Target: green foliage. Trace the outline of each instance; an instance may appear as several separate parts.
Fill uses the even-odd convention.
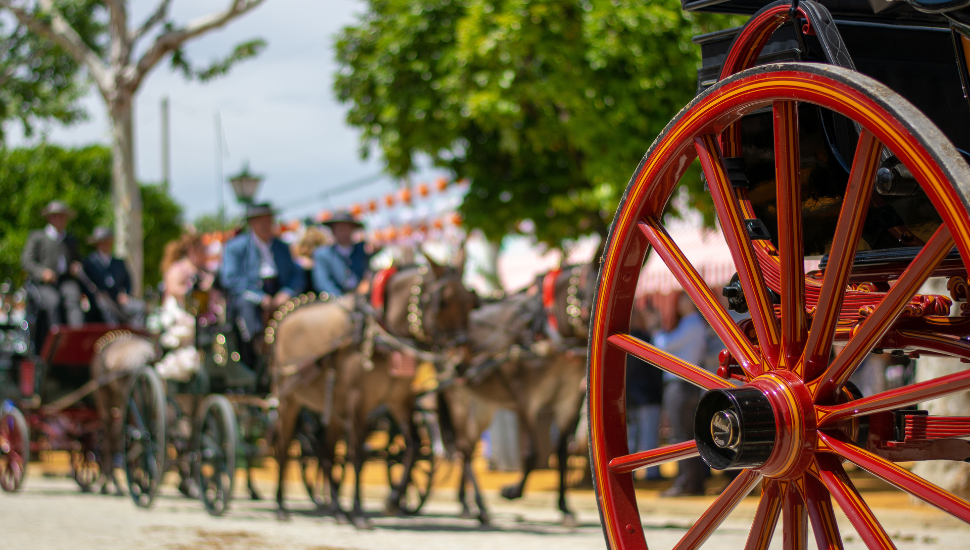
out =
[[[0,192],[7,200],[0,202],[0,279],[9,277],[19,281],[21,275],[20,258],[28,233],[46,225],[39,211],[52,199],[64,200],[77,212],[77,216],[70,224],[70,229],[78,238],[83,254],[91,251],[85,240],[95,225],[111,225],[111,155],[108,147],[92,146],[76,149],[67,149],[47,144],[42,144],[34,148],[0,150]],[[181,207],[157,185],[143,185],[141,189],[144,211],[146,263],[146,284],[158,283],[161,251],[167,241],[179,235],[182,220]]]
[[[515,231],[522,219],[534,220],[538,239],[551,244],[592,232],[604,234],[628,179],[654,138],[695,93],[699,52],[690,37],[729,26],[732,19],[682,12],[679,0],[544,0],[371,0],[358,25],[344,29],[337,42],[338,75],[334,86],[340,100],[349,104],[348,122],[362,130],[361,154],[377,148],[388,171],[400,177],[414,171],[416,158],[422,154],[473,183],[462,209],[467,224],[482,229],[491,240]],[[692,197],[703,206],[702,184],[691,182]]]
[[[144,255],[145,275],[144,284],[155,286],[161,281],[161,272],[160,267],[165,245],[169,242],[178,238],[182,234],[183,220],[183,208],[165,190],[161,185],[142,184],[140,188],[143,208],[144,248]]]
[[[2,140],[6,121],[17,120],[22,124],[26,136],[32,136],[39,122],[53,120],[63,124],[69,124],[85,119],[85,114],[78,102],[83,95],[86,83],[77,63],[66,51],[33,33],[11,17],[0,19],[0,138]],[[74,2],[69,14],[81,29],[89,29],[99,25],[90,12],[90,1]]]
[[[181,49],[174,51],[171,58],[171,64],[173,68],[180,71],[189,80],[197,79],[201,82],[206,82],[215,78],[226,75],[236,63],[257,56],[267,45],[266,41],[261,39],[254,39],[236,46],[232,53],[221,59],[213,61],[209,66],[201,69],[194,67],[186,57]]]
[[[229,219],[221,220],[219,214],[203,214],[197,217],[192,223],[197,233],[207,233],[219,231],[226,231],[238,228],[244,224],[244,220],[239,216],[235,216]]]

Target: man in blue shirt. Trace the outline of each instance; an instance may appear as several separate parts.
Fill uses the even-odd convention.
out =
[[[329,227],[334,237],[334,244],[317,248],[313,254],[312,284],[315,291],[333,296],[339,296],[355,290],[368,272],[370,259],[374,255],[367,250],[364,242],[353,242],[353,233],[364,226],[348,212],[339,212],[323,223]]]
[[[703,366],[707,352],[706,337],[707,323],[686,293],[681,293],[677,303],[677,309],[680,319],[676,328],[671,331],[654,334],[654,345],[660,349],[694,365]],[[700,389],[692,384],[665,371],[663,375],[664,384],[663,407],[671,427],[671,445],[693,439],[694,414],[700,395]],[[671,488],[663,492],[661,496],[691,496],[704,494],[704,482],[708,472],[707,467],[700,457],[681,460],[678,464],[678,476]]]
[[[256,367],[258,353],[254,346],[268,316],[281,305],[304,290],[305,280],[303,271],[294,261],[287,245],[275,237],[274,226],[274,211],[268,203],[249,206],[246,215],[249,230],[238,235],[226,244],[220,276],[221,282],[228,295],[228,316],[234,323],[241,341],[242,362],[250,367]]]

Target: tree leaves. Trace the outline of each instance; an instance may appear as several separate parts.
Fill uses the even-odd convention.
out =
[[[654,138],[695,93],[699,54],[690,37],[730,24],[729,18],[685,13],[677,0],[545,0],[371,0],[357,24],[344,29],[337,40],[338,75],[334,86],[339,99],[349,105],[348,122],[362,130],[361,151],[364,157],[376,148],[389,172],[403,178],[415,170],[416,159],[421,155],[473,182],[461,210],[468,225],[482,229],[491,240],[517,230],[523,220],[533,220],[537,238],[552,245],[594,232],[604,235],[628,179]]]

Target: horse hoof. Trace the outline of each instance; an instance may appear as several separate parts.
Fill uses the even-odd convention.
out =
[[[384,515],[387,517],[397,517],[403,515],[400,507],[397,503],[392,501],[385,502]]]
[[[488,514],[482,511],[479,515],[478,520],[481,526],[489,526],[490,524],[490,518]]]
[[[578,527],[578,524],[576,520],[574,515],[572,513],[564,515],[561,524],[564,527],[572,529]]]
[[[110,491],[108,487],[107,484],[101,486],[100,493],[102,495],[107,495],[111,492]],[[90,491],[91,490],[87,491],[90,492]]]
[[[350,519],[348,518],[346,514],[342,513],[338,513],[334,515],[337,525],[346,525],[351,523]]]
[[[291,516],[289,512],[281,509],[276,511],[277,520],[283,522],[287,522],[291,520]]]
[[[518,485],[510,485],[502,488],[501,493],[502,497],[511,500],[521,498],[522,492]]]
[[[470,510],[466,509],[464,509],[459,516],[459,519],[473,519],[473,515],[471,514]]]
[[[250,496],[250,500],[255,501],[261,501],[262,497],[257,493],[255,491],[251,491]]]
[[[359,530],[371,530],[374,528],[369,521],[365,518],[361,516],[355,516],[352,518],[352,522],[355,528]]]

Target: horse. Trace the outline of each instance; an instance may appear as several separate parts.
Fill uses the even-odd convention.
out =
[[[279,419],[275,450],[280,466],[277,496],[277,518],[289,518],[284,504],[283,483],[288,445],[301,410],[305,409],[321,415],[325,434],[319,459],[331,493],[330,510],[338,519],[348,519],[358,528],[369,528],[360,502],[360,480],[364,461],[368,414],[383,406],[403,430],[407,447],[404,462],[404,475],[388,496],[385,509],[390,513],[397,511],[414,463],[417,437],[413,419],[415,393],[411,386],[416,359],[429,359],[453,365],[463,359],[469,312],[477,305],[477,297],[462,284],[463,260],[454,268],[437,264],[429,258],[427,266],[392,268],[377,275],[371,289],[369,304],[360,296],[346,296],[336,299],[320,299],[280,315],[271,329],[274,342],[273,373],[279,401]],[[341,510],[332,472],[334,447],[341,436],[347,440],[346,464],[352,464],[356,475],[353,508],[349,516]]]
[[[103,452],[100,458],[100,468],[101,494],[109,494],[109,484],[113,483],[117,495],[124,495],[114,471],[114,456],[123,452],[123,421],[121,414],[126,396],[129,374],[141,365],[150,364],[158,357],[156,346],[152,340],[125,330],[113,330],[103,335],[95,344],[95,353],[90,364],[90,375],[97,385],[93,395],[96,410],[104,428]]]
[[[476,358],[462,376],[462,381],[444,389],[439,407],[446,409],[450,437],[463,465],[458,497],[462,507],[461,517],[472,517],[466,497],[466,484],[470,482],[474,489],[479,523],[488,524],[489,516],[469,462],[475,445],[489,424],[493,413],[499,407],[513,410],[518,417],[522,471],[521,481],[502,488],[501,495],[508,499],[520,498],[530,472],[535,469],[539,458],[534,443],[539,437],[539,416],[551,411],[553,424],[558,430],[556,449],[560,482],[558,505],[565,526],[575,526],[575,518],[565,499],[569,441],[577,426],[584,397],[586,369],[585,348],[595,273],[592,266],[576,266],[547,273],[533,289],[481,307],[471,316],[470,341]]]

